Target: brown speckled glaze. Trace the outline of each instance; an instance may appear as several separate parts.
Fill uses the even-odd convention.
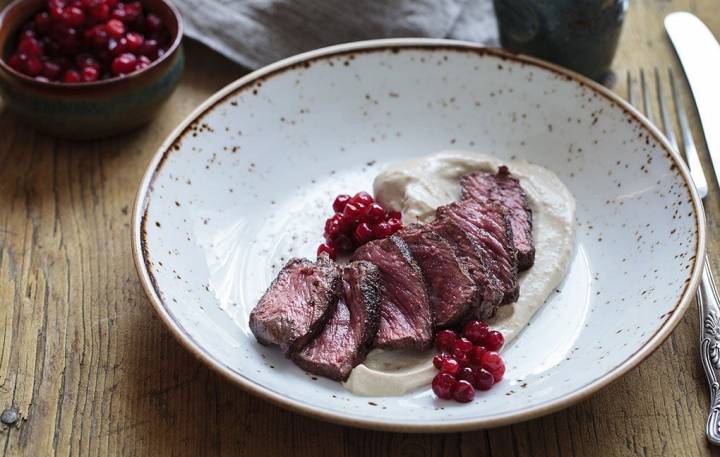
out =
[[[699,260],[704,249],[704,218],[696,193],[688,185],[687,171],[656,129],[620,98],[591,81],[541,61],[467,43],[431,40],[381,40],[338,46],[287,59],[242,78],[208,100],[166,140],[150,166],[139,191],[134,214],[133,247],[140,278],[160,318],[193,354],[234,382],[279,405],[331,421],[363,427],[411,431],[446,431],[498,426],[546,414],[588,397],[641,362],[669,335],[687,307],[698,282]],[[327,379],[312,379],[273,351],[254,345],[246,327],[247,315],[259,294],[289,257],[313,255],[332,193],[369,189],[373,176],[389,162],[444,148],[472,149],[506,158],[526,158],[554,170],[578,198],[578,249],[567,278],[521,336],[507,350],[508,376],[494,393],[479,396],[473,404],[460,407],[434,401],[425,391],[401,399],[355,397]],[[549,353],[539,352],[537,340],[547,334],[543,339]]]

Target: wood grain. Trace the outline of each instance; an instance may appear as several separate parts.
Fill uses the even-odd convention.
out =
[[[99,142],[73,143],[48,138],[32,132],[0,106],[0,327],[0,410],[18,409],[19,421],[0,427],[0,448],[6,456],[84,455],[171,456],[225,455],[376,456],[639,456],[720,455],[706,444],[703,432],[708,399],[703,373],[697,356],[698,320],[694,306],[664,345],[638,368],[596,396],[562,412],[514,426],[460,434],[397,434],[366,431],[328,424],[284,411],[248,394],[219,378],[182,349],[154,316],[136,276],[130,253],[130,210],[143,170],[165,136],[202,100],[245,71],[200,45],[187,41],[188,68],[179,89],[156,122],[134,133]],[[662,29],[662,16],[673,10],[695,11],[720,37],[720,17],[714,0],[634,0],[614,67],[617,77],[617,91],[625,95],[625,73],[671,66],[681,75]],[[711,193],[707,200],[710,256],[717,268],[720,212],[717,183],[708,172]],[[685,95],[707,171],[712,170],[690,101]]]

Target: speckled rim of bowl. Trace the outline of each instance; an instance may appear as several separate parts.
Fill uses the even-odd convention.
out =
[[[177,31],[172,43],[161,57],[153,61],[144,69],[125,75],[91,82],[75,83],[68,83],[56,81],[43,82],[19,72],[12,68],[6,62],[3,53],[4,51],[2,42],[0,45],[0,66],[10,74],[27,83],[36,86],[41,87],[74,88],[72,89],[85,88],[97,88],[115,83],[119,81],[128,82],[140,77],[172,56],[176,51],[180,45],[184,34],[184,29],[181,15],[173,3],[168,0],[160,0],[171,12],[177,23]],[[0,11],[0,25],[5,19],[5,17],[10,10],[17,7],[26,0],[15,0]]]
[[[189,115],[167,138],[153,157],[139,187],[132,215],[132,245],[134,262],[143,287],[156,313],[179,342],[196,357],[222,376],[253,394],[284,408],[319,419],[344,425],[371,429],[404,432],[452,432],[496,427],[524,421],[555,412],[588,398],[621,377],[653,353],[670,334],[682,318],[690,303],[698,286],[702,272],[706,241],[704,209],[685,164],[658,129],[638,111],[613,92],[588,78],[566,69],[539,59],[469,42],[439,39],[417,38],[401,38],[362,41],[333,46],[307,52],[276,62],[242,77],[214,94]],[[385,51],[394,49],[433,50],[442,49],[478,53],[537,67],[553,72],[592,90],[616,104],[641,125],[660,143],[681,174],[686,189],[691,195],[696,221],[697,242],[693,267],[685,288],[672,312],[656,332],[637,352],[603,376],[561,398],[548,401],[528,409],[508,414],[501,414],[477,420],[446,421],[415,424],[388,422],[377,419],[352,418],[326,411],[321,407],[293,400],[243,377],[203,350],[172,316],[159,297],[154,281],[146,266],[144,238],[144,220],[150,193],[150,186],[176,141],[195,120],[237,91],[249,88],[256,82],[287,70],[291,70],[309,62],[351,53]]]

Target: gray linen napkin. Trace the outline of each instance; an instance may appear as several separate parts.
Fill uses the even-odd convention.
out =
[[[365,39],[389,37],[418,37],[451,38],[494,44],[498,40],[491,0],[174,0],[182,15],[187,35],[204,43],[248,68],[255,68],[298,53],[329,45]]]

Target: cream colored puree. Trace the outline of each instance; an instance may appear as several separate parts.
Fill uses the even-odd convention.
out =
[[[575,199],[554,173],[542,167],[523,161],[512,161],[507,163],[512,174],[518,177],[528,196],[533,213],[533,233],[536,249],[535,266],[520,274],[520,296],[516,303],[501,307],[488,325],[503,333],[507,345],[528,325],[531,318],[564,277],[574,251],[575,237]],[[374,183],[374,195],[385,207],[402,211],[404,222],[429,222],[434,216],[436,208],[460,198],[459,177],[477,170],[495,171],[503,162],[494,157],[473,152],[455,151],[444,151],[432,155],[399,163],[389,167],[376,177]],[[401,350],[390,351],[372,350],[365,361],[353,370],[344,387],[358,395],[381,396],[401,395],[421,386],[428,386],[436,372],[432,364],[435,349],[423,353]]]

